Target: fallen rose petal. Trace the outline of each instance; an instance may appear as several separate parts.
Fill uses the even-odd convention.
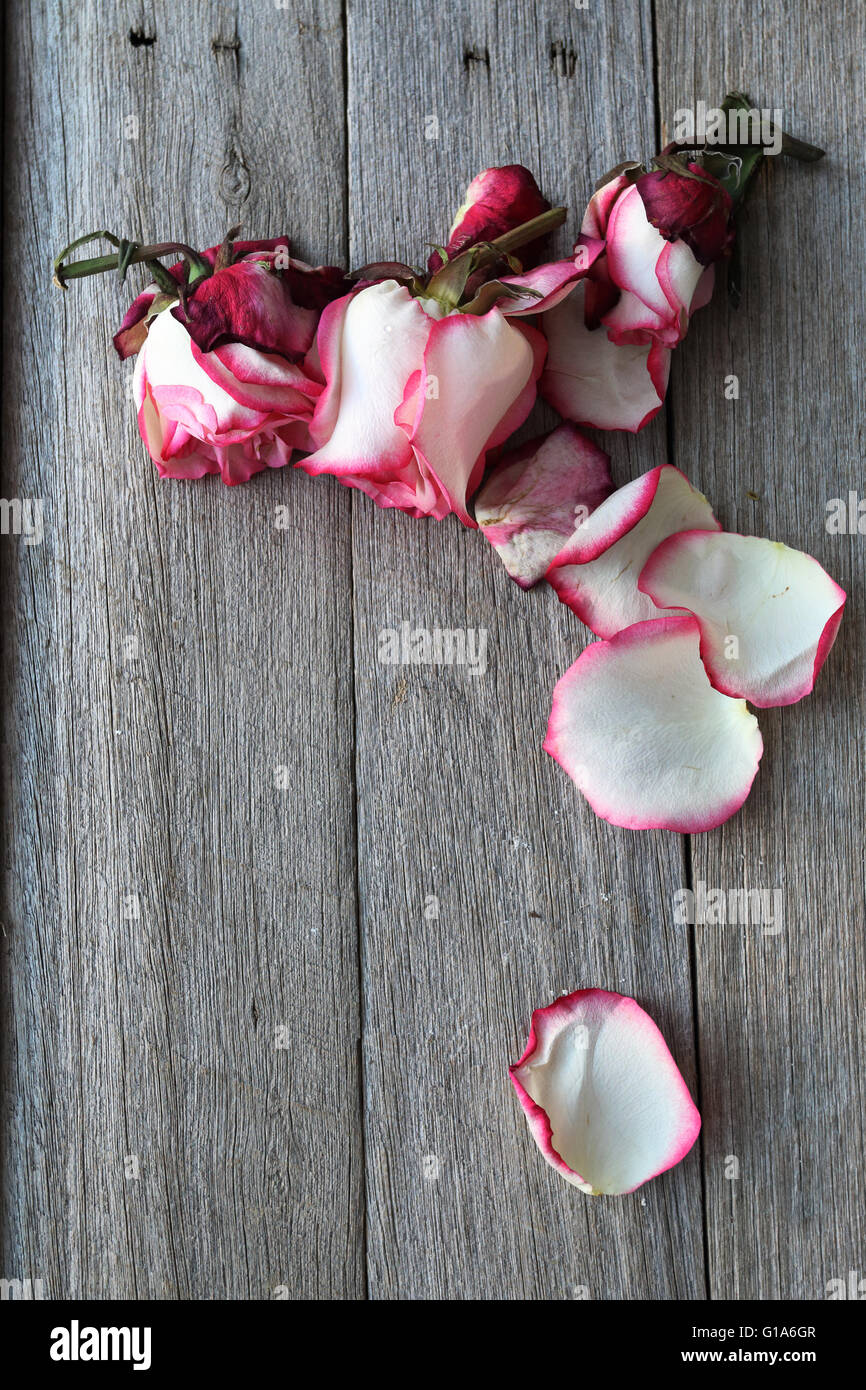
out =
[[[592,643],[557,683],[544,749],[560,763],[601,818],[628,829],[666,829],[682,833],[699,833],[727,821],[743,804],[756,774],[763,747],[757,722],[743,700],[734,700],[713,688],[700,657],[700,633],[696,619],[689,615],[636,623],[607,641]]]
[[[605,327],[587,328],[585,320],[586,281],[582,280],[564,300],[545,314],[542,323],[548,346],[547,364],[539,385],[540,392],[561,415],[575,423],[603,429],[619,429],[636,432],[645,426],[661,409],[667,387],[671,349],[654,342],[650,344],[618,345],[611,340]]]
[[[629,1193],[682,1160],[696,1142],[702,1120],[658,1027],[634,999],[599,988],[576,991],[533,1013],[530,1035],[523,1056],[509,1071],[534,1138],[546,1161],[565,1179],[590,1195],[619,1195]]]
[[[562,549],[563,541],[612,491],[608,455],[572,425],[564,423],[547,435],[532,440],[501,458],[477,495],[474,514],[479,527],[497,551],[508,573],[523,588],[531,587],[544,577],[551,560]]]
[[[609,637],[631,624],[658,616],[657,605],[637,587],[645,562],[663,539],[685,529],[712,531],[721,530],[706,499],[675,467],[663,464],[623,486],[602,502],[552,561],[547,577],[559,596],[597,636]]]
[[[712,684],[726,695],[745,698],[760,708],[794,703],[809,693],[834,642],[847,596],[812,557],[777,542],[723,532],[686,531],[665,540],[649,558],[640,575],[638,587],[660,607],[681,606],[695,615],[700,628],[701,654]]]

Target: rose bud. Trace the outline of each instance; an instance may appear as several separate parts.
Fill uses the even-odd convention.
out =
[[[313,269],[289,257],[287,239],[227,243],[200,254],[210,271],[187,286],[183,262],[166,273],[178,284],[176,297],[171,288],[151,287],[136,298],[114,340],[121,358],[138,352],[134,383],[140,433],[161,476],[191,479],[218,472],[226,484],[239,484],[265,468],[288,465],[295,448],[310,448],[308,426],[322,385],[313,360],[307,361],[322,308],[348,287],[342,272],[329,266]]]
[[[486,169],[473,179],[466,192],[463,203],[455,216],[443,257],[437,249],[428,260],[429,269],[435,271],[441,267],[445,258],[451,259],[460,252],[480,242],[489,242],[549,210],[551,205],[543,196],[531,172],[519,164]],[[523,264],[530,264],[539,247],[535,244],[524,247]]]

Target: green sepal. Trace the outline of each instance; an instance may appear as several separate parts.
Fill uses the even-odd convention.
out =
[[[498,280],[492,280],[485,283],[480,289],[474,299],[461,307],[461,312],[465,314],[482,315],[488,312],[501,298],[516,299],[527,297],[537,299],[545,298],[541,292],[527,288],[517,288]]]

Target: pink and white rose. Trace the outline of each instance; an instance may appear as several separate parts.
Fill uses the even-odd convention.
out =
[[[312,268],[290,257],[287,240],[230,243],[226,252],[214,247],[201,255],[212,271],[182,295],[185,267],[182,263],[170,272],[178,284],[178,297],[152,286],[137,297],[124,319],[114,343],[121,358],[138,353],[134,383],[140,433],[161,476],[191,479],[218,472],[226,484],[239,484],[265,468],[288,465],[295,449],[311,448],[308,427],[323,383],[308,360],[322,308],[347,288],[343,272],[333,267]]]
[[[528,170],[514,165],[485,170],[472,181],[445,246],[431,256],[426,275],[390,261],[364,267],[358,288],[324,310],[317,338],[318,359],[325,384],[309,427],[315,451],[298,465],[311,474],[331,473],[343,483],[366,492],[379,506],[399,508],[414,516],[441,519],[453,511],[467,526],[475,526],[468,504],[481,481],[488,451],[503,443],[523,422],[533,406],[546,348],[542,334],[518,320],[546,312],[571,293],[603,248],[598,238],[570,259],[536,264],[543,231],[560,221],[565,209],[552,210]],[[520,246],[523,259],[518,263],[511,252]]]
[[[316,449],[298,465],[311,474],[331,473],[346,485],[361,489],[382,507],[397,507],[414,516],[441,519],[454,511],[467,526],[475,526],[467,505],[482,478],[487,451],[501,443],[523,422],[533,405],[544,352],[543,338],[534,329],[514,324],[496,307],[481,315],[446,310],[438,300],[415,297],[395,280],[385,280],[336,301],[323,312],[317,347],[325,384],[309,427]]]
[[[632,172],[619,173],[600,188],[590,202],[581,228],[581,242],[604,242],[604,253],[596,258],[582,284],[544,319],[549,352],[540,390],[562,415],[578,424],[637,432],[660,410],[667,388],[671,350],[685,337],[691,314],[710,300],[714,279],[713,262],[728,251],[732,240],[731,198],[719,182],[695,163],[678,172],[663,168],[635,177]]]

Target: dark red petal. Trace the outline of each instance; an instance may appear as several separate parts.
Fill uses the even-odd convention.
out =
[[[636,186],[643,202],[648,220],[669,241],[680,238],[688,244],[698,260],[705,265],[712,263],[728,251],[734,239],[731,198],[719,181],[695,163],[689,165],[690,175],[681,175],[668,170],[654,170],[636,179]]]
[[[311,347],[322,308],[351,288],[340,270],[334,267],[311,269],[293,261],[284,269],[275,269],[268,263],[259,263],[253,258],[236,262],[200,283],[189,297],[186,314],[180,304],[171,311],[187,328],[196,345],[204,352],[211,351],[228,342],[239,342],[266,353],[279,353],[291,361],[299,361]]]
[[[543,196],[531,172],[520,164],[490,168],[478,175],[467,191],[467,203],[458,215],[446,248],[450,257],[479,242],[493,240],[548,210],[551,205]],[[525,269],[532,266],[540,248],[541,242],[521,248],[520,259]],[[443,262],[437,251],[428,260],[429,270],[434,271],[440,268]]]
[[[156,290],[149,288],[137,296],[124,317],[119,331],[114,335],[113,342],[116,350],[121,359],[126,359],[139,351],[147,335],[146,316],[155,297]]]

